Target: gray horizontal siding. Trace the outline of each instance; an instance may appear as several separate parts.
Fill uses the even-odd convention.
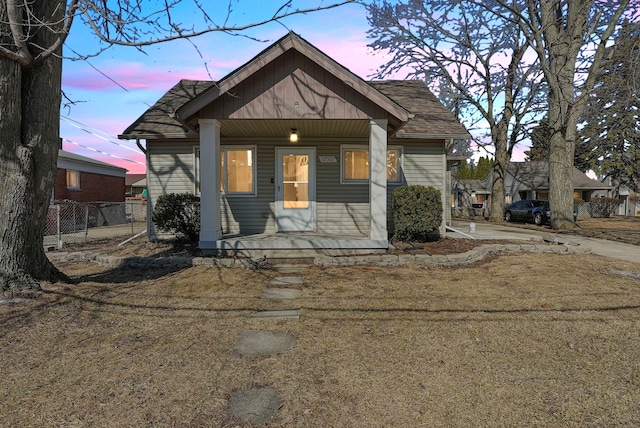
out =
[[[336,139],[331,141],[320,141],[308,140],[303,144],[298,143],[296,147],[316,147],[316,220],[318,232],[350,236],[366,236],[369,232],[369,184],[340,184],[341,153],[340,144],[368,144],[367,139],[356,139],[340,140]],[[222,145],[255,145],[257,149],[257,192],[256,196],[236,195],[223,195],[221,202],[221,215],[223,234],[236,234],[275,233],[275,183],[275,147],[286,147],[287,143],[281,140],[268,142],[254,140],[233,142],[223,141]],[[198,142],[182,140],[176,143],[154,142],[148,145],[150,155],[148,192],[153,204],[158,195],[165,193],[193,193],[195,168],[193,161],[193,146]],[[388,143],[403,146],[402,169],[403,183],[428,185],[441,189],[444,182],[442,144],[437,142],[413,141],[401,140]],[[392,230],[391,194],[398,184],[390,184],[387,191],[388,227]],[[334,156],[337,162],[320,163],[320,156]]]
[[[369,184],[340,184],[341,155],[339,141],[328,142],[319,143],[317,147],[317,157],[324,156],[333,156],[338,161],[334,163],[321,163],[318,159],[316,165],[317,213],[317,226],[318,232],[345,235],[349,236],[368,235],[369,231]],[[358,141],[349,141],[349,144],[369,144],[365,139]]]
[[[441,191],[443,199],[443,203],[449,199],[446,191],[443,187],[445,182],[444,149],[442,140],[435,141],[411,140],[404,139],[390,141],[388,145],[397,145],[402,146],[403,151],[402,168],[403,184],[412,185],[417,185],[432,186]],[[388,231],[393,232],[393,214],[391,206],[391,198],[392,192],[400,185],[390,184],[388,187]],[[443,205],[446,213],[447,205]]]

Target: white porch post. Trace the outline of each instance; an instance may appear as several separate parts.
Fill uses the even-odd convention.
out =
[[[213,119],[199,119],[200,131],[200,170],[201,212],[201,220],[200,243],[209,242],[214,242],[220,238],[222,234],[220,212],[220,121]]]
[[[387,141],[387,119],[376,119],[370,121],[369,152],[369,169],[370,187],[369,191],[370,209],[370,240],[388,241],[387,224],[387,188],[386,165]]]

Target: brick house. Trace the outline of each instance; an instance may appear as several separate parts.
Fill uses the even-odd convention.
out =
[[[125,181],[126,169],[92,159],[62,150],[59,150],[57,166],[57,174],[52,199],[57,201],[68,200],[79,202],[125,202]]]

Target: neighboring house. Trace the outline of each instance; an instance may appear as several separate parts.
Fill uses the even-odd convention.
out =
[[[57,172],[52,199],[56,201],[69,200],[79,202],[125,202],[125,181],[126,169],[62,150],[58,151]]]
[[[146,188],[146,174],[126,174],[125,181],[125,195],[127,198],[134,197],[142,197],[143,194]]]
[[[626,216],[640,216],[640,202],[638,199],[638,192],[631,189],[623,185],[619,189],[619,197],[622,201],[616,214]],[[611,193],[607,191],[603,191],[599,192],[595,192],[593,197],[608,197]],[[607,184],[611,184],[611,178],[609,177],[604,180]]]
[[[123,132],[120,139],[146,139],[148,199],[152,206],[160,195],[171,193],[195,193],[201,196],[201,229],[199,245],[202,249],[238,251],[252,249],[387,249],[388,231],[392,228],[390,196],[393,189],[405,184],[431,185],[441,190],[443,207],[449,204],[449,182],[445,143],[452,139],[470,138],[466,130],[421,81],[364,81],[300,37],[291,32],[219,82],[182,80]],[[149,223],[150,239],[157,232]],[[446,231],[444,219],[440,231]]]
[[[526,161],[524,162],[510,162],[508,166],[504,181],[505,187],[505,205],[523,199],[534,199],[549,200],[549,167],[547,162],[541,161]],[[475,180],[454,180],[452,186],[452,198],[456,203],[454,212],[463,214],[472,210],[473,204],[484,204],[483,215],[487,216],[490,205],[490,198],[492,187],[492,173],[485,179],[481,181]],[[573,179],[574,197],[587,202],[599,192],[607,192],[611,187],[589,177],[574,166],[573,171]]]

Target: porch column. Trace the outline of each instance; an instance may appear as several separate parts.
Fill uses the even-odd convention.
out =
[[[199,119],[200,131],[200,164],[201,220],[200,243],[216,241],[221,238],[222,233],[220,211],[220,121],[213,119]]]
[[[387,188],[386,165],[387,141],[387,119],[376,119],[370,121],[369,152],[369,180],[370,186],[369,190],[370,210],[370,240],[388,241],[387,224]]]

